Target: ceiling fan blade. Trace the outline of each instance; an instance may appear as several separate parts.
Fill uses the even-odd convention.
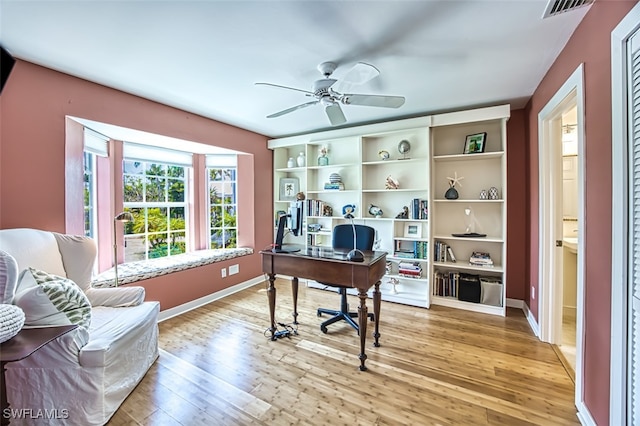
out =
[[[369,106],[393,108],[397,108],[403,105],[405,101],[405,98],[401,96],[366,95],[362,94],[345,94],[340,101],[347,105],[354,105]]]
[[[313,92],[308,91],[291,87],[274,84],[270,83],[258,82],[254,84],[257,85],[261,85],[268,86],[285,89],[290,90],[292,90],[304,93],[308,95],[313,95]]]
[[[372,65],[363,62],[359,62],[353,66],[341,79],[345,83],[356,85],[360,85],[365,83],[371,80],[379,75],[380,73],[378,69]]]
[[[318,101],[314,101],[302,104],[277,112],[267,116],[267,118],[273,118],[281,116],[289,113],[309,106],[314,105],[318,103]]]
[[[346,119],[339,104],[335,103],[327,106],[325,110],[330,122],[332,126],[343,124],[346,122]]]

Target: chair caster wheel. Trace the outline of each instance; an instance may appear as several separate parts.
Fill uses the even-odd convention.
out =
[[[322,332],[325,334],[329,333],[328,332],[328,331],[327,327],[323,326],[320,327]]]
[[[322,313],[321,312],[317,312],[317,317],[321,317],[322,315]]]

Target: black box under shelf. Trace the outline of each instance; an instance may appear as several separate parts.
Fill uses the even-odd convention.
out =
[[[481,299],[481,286],[479,276],[465,273],[459,273],[458,292],[458,300],[475,303],[480,303]]]

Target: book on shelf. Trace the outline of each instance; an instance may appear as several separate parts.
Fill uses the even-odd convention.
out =
[[[449,256],[451,262],[456,262],[456,258],[454,254],[453,250],[449,245],[447,248],[447,252]]]
[[[345,188],[343,183],[341,182],[335,183],[325,182],[324,185],[324,190],[344,190]]]
[[[453,251],[452,247],[441,241],[436,241],[434,244],[434,261],[439,262],[456,262],[456,258]]]
[[[474,251],[471,256],[469,262],[471,265],[478,266],[485,266],[489,267],[493,266],[493,261],[491,258],[489,253],[483,252]]]
[[[415,198],[411,200],[410,207],[409,216],[411,219],[424,220],[428,220],[428,200],[424,199]]]
[[[397,251],[394,252],[394,257],[402,258],[413,259],[415,258],[415,256],[413,252]]]
[[[435,270],[433,280],[433,290],[432,292],[434,296],[449,297],[457,298],[458,294],[458,287],[460,274],[454,271],[446,272]]]
[[[407,258],[426,259],[428,258],[428,242],[424,241],[395,240],[394,256],[399,257]]]
[[[397,264],[399,269],[416,270],[421,270],[421,266],[420,263],[416,262],[411,262],[401,261]]]

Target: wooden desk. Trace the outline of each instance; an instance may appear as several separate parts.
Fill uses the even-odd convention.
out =
[[[338,286],[357,289],[360,302],[358,310],[360,345],[360,371],[366,371],[365,361],[367,357],[365,353],[366,333],[368,309],[366,305],[367,291],[374,285],[373,301],[374,307],[375,328],[373,335],[375,340],[374,345],[378,348],[381,295],[379,287],[381,278],[385,275],[386,252],[365,251],[365,262],[353,262],[346,260],[346,255],[337,253],[330,249],[308,248],[301,247],[301,251],[292,253],[276,253],[269,250],[260,251],[262,258],[262,269],[269,277],[269,286],[267,290],[270,313],[272,341],[276,339],[274,334],[276,329],[275,316],[276,290],[274,283],[277,273],[292,276],[292,290],[294,307],[293,318],[297,325],[297,306],[298,278],[304,278],[326,283],[332,283]]]
[[[78,327],[77,325],[62,326],[41,328],[22,329],[12,338],[0,344],[0,359],[2,375],[1,392],[1,401],[0,424],[7,425],[10,421],[9,417],[5,417],[5,409],[10,407],[6,391],[5,372],[6,363],[18,361],[26,358],[51,341],[71,331]]]

